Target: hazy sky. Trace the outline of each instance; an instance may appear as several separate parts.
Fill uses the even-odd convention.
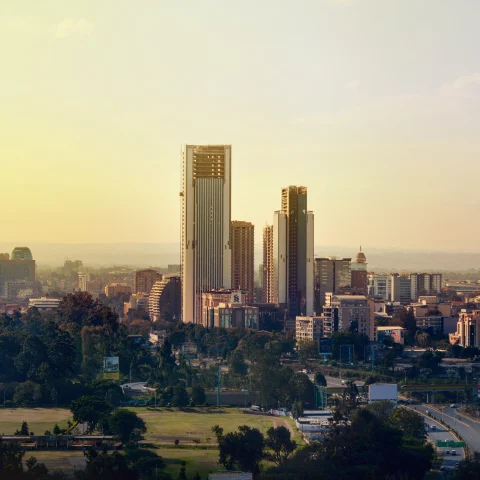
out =
[[[315,211],[315,244],[418,248],[479,251],[480,97],[479,0],[271,0],[113,1],[17,0],[3,3],[0,21],[1,62],[0,87],[0,238],[13,241],[104,242],[120,241],[173,242],[179,239],[180,152],[182,143],[227,143],[233,146],[233,219],[253,221],[257,229],[256,241],[261,242],[261,229],[280,205],[280,189],[290,184],[306,185],[309,190],[309,208]]]

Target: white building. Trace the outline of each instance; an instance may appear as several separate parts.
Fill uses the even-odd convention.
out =
[[[385,300],[391,300],[391,276],[386,274],[375,274],[373,273],[368,275],[367,279],[368,291],[369,296],[381,297]]]
[[[33,299],[33,298],[29,300],[29,307],[35,307],[39,310],[52,310],[57,309],[61,300],[61,299],[56,298],[42,297],[41,298]]]
[[[183,152],[183,190],[180,195],[182,196],[182,321],[187,322],[201,323],[201,298],[204,291],[222,288],[230,288],[231,276],[231,151],[231,145],[185,145]]]

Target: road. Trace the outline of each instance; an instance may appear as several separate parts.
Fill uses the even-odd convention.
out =
[[[432,416],[438,419],[442,419],[446,424],[459,433],[459,434],[467,444],[471,451],[475,451],[480,452],[480,424],[471,419],[470,418],[460,414],[455,408],[445,407],[442,412],[436,408],[429,405],[416,405],[415,407],[422,412],[429,410]]]
[[[341,387],[346,385],[342,383],[342,379],[345,383],[348,379],[343,379],[335,377],[326,376],[327,384],[328,387]],[[354,383],[358,386],[363,386],[365,382],[361,381],[354,381]]]
[[[132,383],[128,383],[121,385],[121,388],[125,391],[133,391],[142,392],[142,388],[146,385],[146,382],[136,382]]]
[[[437,441],[458,441],[444,426],[432,419],[425,416],[424,418],[425,424],[429,426],[428,433],[429,439],[436,445]],[[455,448],[457,449],[439,447],[438,450],[438,455],[442,457],[443,461],[442,465],[445,469],[450,470],[455,468],[455,464],[463,460],[465,455],[463,448]],[[436,429],[432,431],[431,426],[435,425]],[[456,451],[456,455],[452,455],[452,451]],[[449,454],[446,453],[448,450]]]

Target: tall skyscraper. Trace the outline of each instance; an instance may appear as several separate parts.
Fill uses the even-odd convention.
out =
[[[273,225],[264,227],[263,232],[263,263],[262,268],[263,272],[262,287],[262,301],[265,303],[275,303],[273,299],[274,294],[273,291]]]
[[[221,288],[230,288],[231,284],[231,145],[185,145],[183,152],[183,189],[181,193],[182,199],[182,321],[187,322],[201,323],[202,305],[202,293],[209,290]]]
[[[317,315],[322,312],[322,308],[325,304],[325,294],[330,292],[336,294],[343,293],[344,289],[351,288],[351,258],[343,258],[328,257],[324,258],[315,258],[315,270],[314,274],[315,292],[315,311]]]
[[[273,226],[264,228],[264,291],[268,291],[269,281],[271,286],[271,295],[264,295],[264,300],[281,305],[284,305],[290,318],[294,318],[298,315],[313,315],[314,283],[314,215],[307,210],[307,187],[290,186],[282,190],[281,204],[282,209],[274,213],[274,221]]]
[[[255,274],[254,269],[254,226],[252,223],[243,221],[232,221],[231,228],[231,236],[232,240],[231,247],[231,256],[232,260],[231,273],[231,288],[235,290],[239,289],[247,291],[247,303],[250,304],[254,301],[254,278]]]
[[[11,255],[6,253],[1,255],[0,262],[0,297],[8,296],[7,293],[7,282],[26,282],[27,288],[34,288],[36,277],[36,265],[31,252],[27,247],[15,247]],[[10,290],[13,291],[13,284],[10,284]]]

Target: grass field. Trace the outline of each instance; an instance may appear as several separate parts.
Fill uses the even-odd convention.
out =
[[[191,408],[182,410],[163,408],[154,409],[146,408],[133,408],[133,410],[146,421],[148,431],[145,436],[145,441],[151,444],[157,453],[162,456],[166,464],[166,471],[176,478],[179,472],[182,460],[186,462],[187,476],[193,476],[198,471],[203,478],[210,472],[220,469],[215,438],[211,430],[212,426],[218,424],[226,433],[236,430],[241,424],[257,428],[263,433],[272,426],[285,425],[294,433],[294,439],[302,446],[303,441],[292,420],[285,417],[274,417],[259,415],[249,415],[236,408]],[[28,422],[30,430],[42,436],[45,430],[51,430],[56,422],[61,428],[66,426],[67,420],[71,418],[71,413],[68,409],[18,408],[16,409],[0,409],[0,434],[13,434],[21,425],[24,420]],[[73,474],[73,466],[81,467],[84,455],[79,452],[51,451],[45,452],[27,452],[25,459],[34,454],[40,462],[45,462],[48,468],[55,470],[62,470],[69,474]],[[176,438],[180,441],[180,448],[174,446]]]
[[[173,444],[176,439],[189,444],[208,445],[216,445],[216,439],[210,428],[217,424],[227,432],[235,431],[239,425],[246,425],[257,428],[265,433],[267,429],[274,425],[271,417],[256,415],[248,415],[235,408],[187,409],[180,411],[176,409],[155,409],[140,408],[135,410],[146,422],[148,430],[145,439],[151,443],[162,444],[169,443]]]
[[[43,435],[46,430],[52,430],[56,422],[60,428],[66,428],[68,419],[72,420],[72,415],[70,411],[66,409],[56,408],[2,408],[0,411],[0,434],[13,435],[15,431],[20,429],[22,422],[25,421],[29,424],[29,429],[37,435]]]

